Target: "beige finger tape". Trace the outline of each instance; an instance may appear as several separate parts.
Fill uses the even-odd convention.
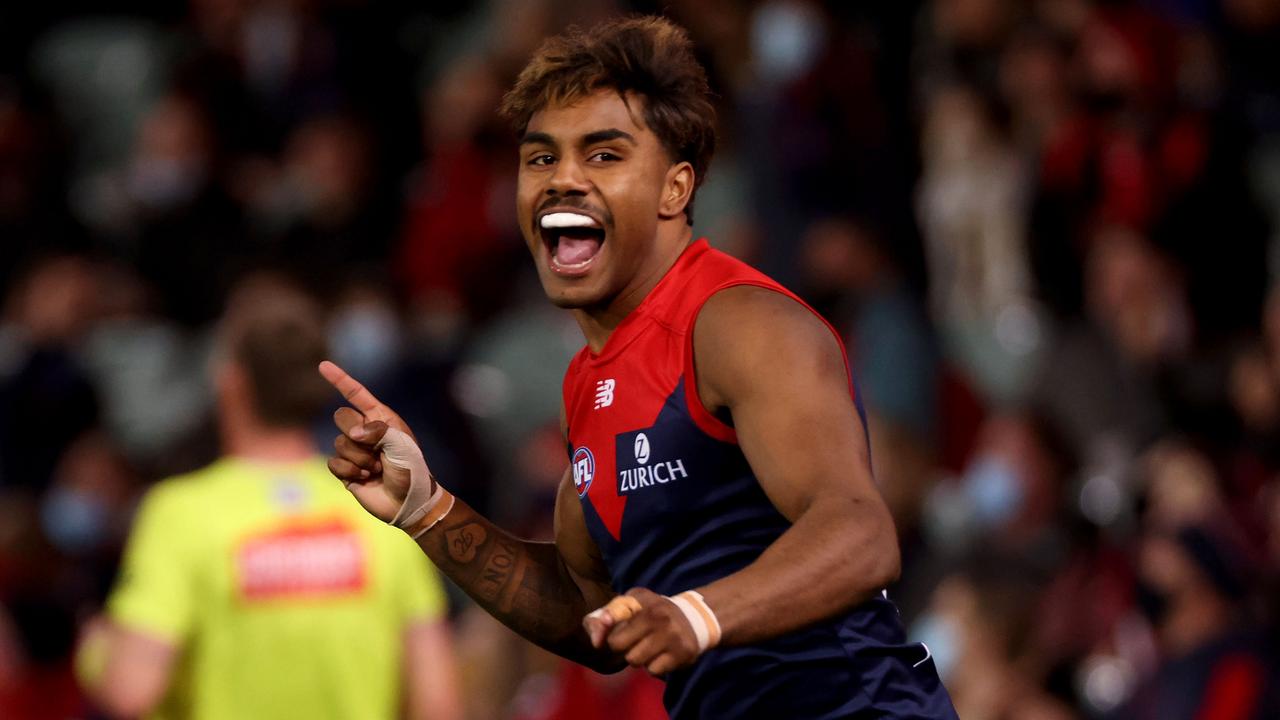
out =
[[[718,645],[721,637],[721,629],[718,620],[699,592],[691,590],[667,598],[680,609],[692,627],[701,653]]]
[[[420,448],[408,434],[394,428],[388,428],[379,445],[384,463],[409,472],[410,484],[407,494],[396,516],[391,520],[391,524],[402,529],[410,529],[448,497],[450,501],[448,505],[442,507],[442,512],[416,535],[420,535],[443,518],[452,507],[453,496],[438,483],[433,484],[432,477]]]
[[[588,614],[588,618],[603,620],[607,617],[610,624],[619,623],[630,619],[643,608],[636,598],[630,596],[620,595],[614,597],[605,605]]]
[[[642,609],[640,602],[636,598],[625,595],[619,595],[610,600],[604,607],[605,611],[613,618],[614,622],[622,622],[630,619]]]

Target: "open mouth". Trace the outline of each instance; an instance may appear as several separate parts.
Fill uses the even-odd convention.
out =
[[[589,215],[572,211],[554,211],[541,216],[539,223],[542,239],[550,254],[550,264],[553,271],[565,275],[575,275],[584,273],[598,254],[605,240],[605,232],[599,221]]]

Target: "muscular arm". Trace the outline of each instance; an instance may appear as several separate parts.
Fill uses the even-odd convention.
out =
[[[418,543],[435,564],[491,615],[527,639],[559,655],[604,672],[616,671],[624,666],[614,654],[591,647],[582,625],[582,617],[614,596],[585,527],[580,505],[573,493],[571,476],[566,472],[556,499],[556,543],[522,541],[493,524],[459,499],[444,521],[418,538]]]
[[[863,426],[850,396],[847,370],[834,335],[813,313],[781,294],[753,287],[735,287],[717,294],[704,307],[695,325],[694,343],[699,394],[708,409],[729,409],[742,450],[771,502],[793,524],[751,566],[699,589],[721,623],[724,644],[740,644],[773,637],[838,614],[866,599],[897,578],[901,563],[892,519],[873,481]]]

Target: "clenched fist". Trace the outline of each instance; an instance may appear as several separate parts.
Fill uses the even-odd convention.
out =
[[[634,588],[583,620],[593,646],[599,648],[606,644],[615,652],[623,656],[630,665],[644,669],[654,675],[663,675],[692,663],[700,654],[699,643],[693,626],[673,600],[643,588]]]

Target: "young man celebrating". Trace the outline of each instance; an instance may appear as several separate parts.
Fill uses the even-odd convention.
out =
[[[518,218],[547,296],[576,317],[588,343],[567,369],[561,410],[570,459],[557,499],[554,543],[527,543],[499,529],[436,483],[403,421],[331,362],[320,370],[352,403],[334,416],[341,432],[329,467],[371,513],[408,531],[434,562],[488,611],[528,639],[601,671],[632,665],[666,678],[665,704],[674,718],[954,718],[954,712],[924,646],[906,644],[896,611],[881,590],[900,572],[893,523],[871,477],[866,434],[840,342],[831,327],[780,285],[691,237],[692,202],[714,150],[714,116],[704,75],[682,30],[662,19],[639,17],[548,40],[521,74],[502,107],[520,135]]]

